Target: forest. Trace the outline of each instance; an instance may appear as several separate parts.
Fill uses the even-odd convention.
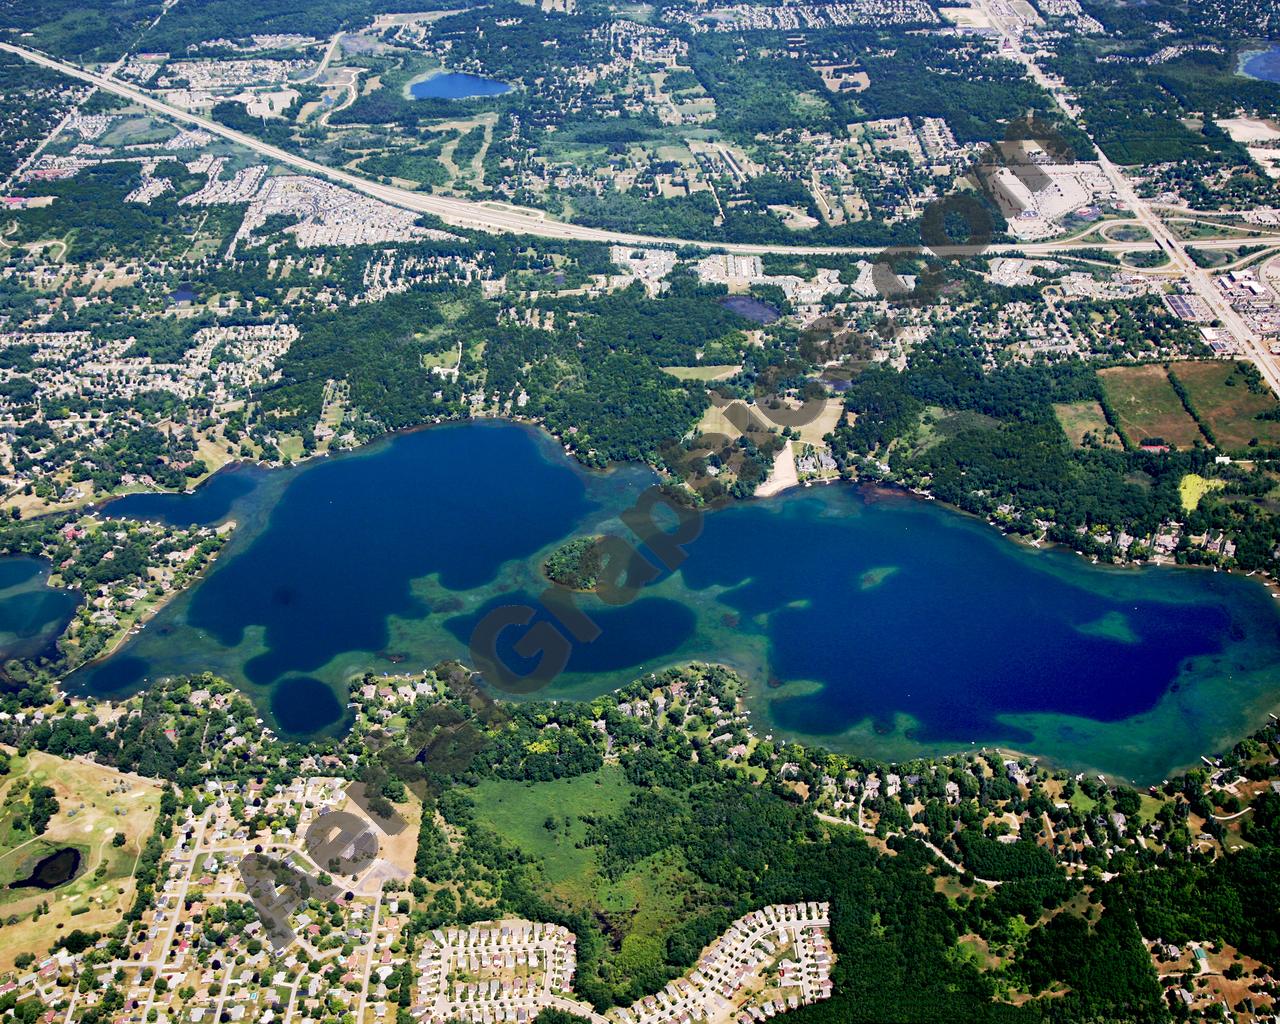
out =
[[[1237,539],[1237,564],[1248,570],[1275,565],[1280,522],[1257,501],[1270,487],[1260,470],[1223,472],[1212,449],[1199,445],[1181,451],[1115,450],[1096,445],[1072,447],[1054,415],[1053,404],[1092,400],[1108,408],[1093,367],[1076,360],[985,368],[974,358],[941,347],[916,354],[903,373],[878,366],[855,377],[845,397],[846,407],[856,414],[856,422],[841,424],[832,435],[833,449],[841,463],[874,480],[883,476],[913,486],[927,486],[931,494],[959,508],[987,517],[1009,504],[1019,511],[1014,518],[1003,517],[1001,526],[1015,533],[1036,534],[1036,521],[1048,521],[1048,538],[1109,560],[1117,555],[1105,534],[1123,532],[1138,536],[1150,535],[1164,523],[1185,521],[1189,534],[1208,528],[1227,529]],[[1178,484],[1188,472],[1222,476],[1227,488],[1189,514],[1182,508]],[[944,410],[938,440],[922,445],[919,432],[928,406]],[[1202,556],[1183,547],[1176,555],[1180,561],[1197,561]],[[887,475],[875,462],[887,459]]]
[[[850,829],[822,827],[798,802],[795,792],[777,784],[756,785],[705,756],[695,761],[685,732],[670,728],[656,729],[623,714],[618,706],[648,692],[638,684],[589,705],[521,705],[503,710],[484,749],[438,793],[438,807],[448,825],[467,836],[462,849],[451,848],[436,825],[424,818],[414,892],[431,903],[423,928],[448,919],[479,920],[503,912],[566,924],[578,934],[579,990],[599,1008],[627,1002],[682,972],[727,923],[749,908],[775,902],[829,900],[833,906],[832,938],[839,955],[834,999],[794,1012],[798,1022],[1161,1020],[1168,1017],[1130,906],[1109,890],[1084,917],[1053,912],[1079,890],[1050,859],[1009,875],[1029,879],[976,901],[951,901],[930,880],[940,863],[917,840],[890,839],[893,855],[878,852]],[[539,823],[544,800],[553,811],[539,827],[574,839],[586,883],[567,879],[527,843],[523,850],[488,825],[495,779],[506,780]],[[1007,932],[1013,917],[1028,936],[1000,983],[1039,992],[1055,982],[1059,995],[1014,1006],[996,999],[997,983],[972,962],[953,954],[959,940],[968,931],[995,938]],[[684,897],[651,896],[668,908],[662,935],[634,935],[627,917],[600,908],[595,894],[655,873]],[[552,797],[552,780],[588,782],[585,792],[608,793],[591,719],[598,715],[622,747],[621,768],[630,798],[604,812],[603,797]],[[411,751],[440,725],[439,708],[420,703],[407,729],[408,749],[382,748],[382,763],[416,788]],[[499,893],[497,907],[472,904],[476,888]]]

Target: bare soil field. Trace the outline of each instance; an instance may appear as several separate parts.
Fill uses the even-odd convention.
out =
[[[1140,445],[1146,440],[1158,440],[1180,447],[1190,447],[1203,437],[1194,419],[1187,413],[1173,387],[1163,366],[1154,364],[1140,366],[1107,368],[1098,373],[1105,393],[1119,420],[1119,426],[1133,445]]]

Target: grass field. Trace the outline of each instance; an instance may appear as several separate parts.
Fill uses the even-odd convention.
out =
[[[1186,250],[1198,267],[1210,269],[1224,266],[1234,261],[1237,257],[1237,253],[1231,250],[1222,250],[1188,246]]]
[[[1103,442],[1104,447],[1115,448],[1122,447],[1119,440],[1109,426],[1101,405],[1093,400],[1073,403],[1055,403],[1053,407],[1057,418],[1064,432],[1076,447],[1082,447],[1085,435],[1092,432],[1098,440]]]
[[[836,398],[827,398],[821,413],[812,421],[799,428],[800,439],[806,443],[815,444],[821,444],[823,436],[835,430],[845,412],[843,400]]]
[[[635,790],[617,766],[607,766],[594,773],[569,779],[537,783],[487,780],[470,792],[478,822],[498,833],[533,858],[552,898],[594,915],[609,936],[609,949],[604,953],[601,975],[613,984],[626,984],[626,979],[649,976],[664,967],[666,935],[714,902],[697,877],[689,870],[678,850],[664,850],[638,862],[612,880],[600,868],[597,848],[585,845],[589,827],[584,817],[602,819],[624,814]]]
[[[1155,250],[1139,250],[1122,253],[1121,258],[1122,264],[1130,267],[1146,269],[1164,266],[1170,262],[1170,258],[1166,252]]]
[[[741,365],[719,364],[718,365],[688,366],[669,366],[660,368],[665,372],[681,380],[695,380],[712,381],[728,379],[740,371]]]
[[[904,440],[896,441],[895,445],[914,456],[925,452],[939,444],[964,432],[993,430],[1000,425],[1000,421],[994,418],[973,410],[950,411],[940,406],[927,406],[920,419],[913,446],[907,447]]]
[[[1181,505],[1185,511],[1190,512],[1195,510],[1204,496],[1213,491],[1222,489],[1225,485],[1222,480],[1208,479],[1198,475],[1189,473],[1182,478],[1179,484],[1179,492]]]
[[[0,944],[0,972],[13,968],[13,958],[25,950],[45,951],[59,935],[74,929],[109,930],[133,900],[135,862],[152,830],[159,807],[160,786],[154,782],[124,775],[108,767],[61,759],[33,751],[24,758],[13,757],[11,774],[0,780],[0,886],[0,916],[20,919],[4,928],[5,941]],[[79,848],[83,859],[76,878],[54,890],[7,889],[9,882],[26,876],[35,862],[54,849],[69,846]],[[24,787],[51,786],[61,807],[44,834],[38,837],[13,826],[25,802]],[[41,902],[47,902],[50,911],[35,921],[30,916]],[[111,841],[118,831],[127,838],[123,846],[115,847]]]
[[[590,775],[535,784],[501,780],[487,780],[470,792],[479,820],[539,860],[544,877],[557,893],[573,901],[592,900],[596,880],[596,855],[593,850],[576,846],[586,838],[587,828],[582,816],[609,816],[621,813],[636,788],[626,781],[620,769],[608,767]],[[549,816],[557,823],[554,829],[545,828]]]
[[[724,410],[712,404],[708,406],[698,424],[697,429],[703,434],[722,434],[731,440],[735,440],[741,436],[741,432],[727,417]]]
[[[1119,427],[1134,445],[1141,444],[1144,439],[1157,438],[1179,447],[1189,447],[1202,437],[1198,425],[1186,411],[1174,390],[1163,366],[1157,365],[1111,367],[1100,371],[1098,375],[1107,397],[1119,420]]]
[[[690,901],[690,895],[697,892],[697,882],[685,865],[682,855],[673,851],[664,851],[643,860],[616,881],[600,890],[599,899],[602,910],[623,933],[617,959],[625,971],[645,970],[649,965],[662,963],[665,958],[665,935],[680,922]]]
[[[1210,428],[1221,447],[1228,449],[1246,448],[1256,439],[1261,444],[1280,443],[1280,422],[1256,419],[1258,414],[1276,407],[1276,398],[1267,387],[1260,393],[1250,390],[1247,380],[1237,369],[1238,364],[1232,361],[1190,361],[1173,364],[1172,370],[1191,396],[1193,407]]]
[[[128,118],[118,122],[102,137],[99,144],[106,147],[115,147],[147,143],[159,143],[177,134],[167,124],[155,121],[146,115]]]
[[[1133,242],[1150,240],[1150,234],[1145,227],[1132,223],[1116,223],[1102,226],[1101,233],[1111,240],[1118,242]]]

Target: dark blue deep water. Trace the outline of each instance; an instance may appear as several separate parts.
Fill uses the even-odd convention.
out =
[[[512,87],[507,83],[467,73],[449,72],[440,72],[410,86],[410,94],[416,98],[462,99],[500,95],[510,91]]]
[[[1280,83],[1280,45],[1272,45],[1268,50],[1252,54],[1243,61],[1240,69],[1242,73],[1252,78],[1273,83]]]
[[[1042,711],[1116,722],[1153,709],[1186,659],[1218,654],[1231,642],[1235,625],[1227,596],[1233,585],[1216,594],[1212,577],[1200,573],[1194,581],[1164,573],[1165,583],[1194,583],[1178,604],[1166,601],[1152,576],[1145,599],[1078,585],[1068,573],[1033,572],[1024,560],[993,551],[992,537],[959,520],[948,525],[931,506],[895,499],[871,504],[846,489],[792,501],[786,516],[759,504],[712,516],[683,573],[691,587],[728,587],[719,599],[747,620],[766,616],[774,677],[819,681],[820,692],[779,702],[774,718],[782,727],[806,734],[838,733],[863,721],[884,732],[905,712],[917,721],[912,736],[926,742],[964,743],[1000,732],[999,716]],[[1004,727],[1006,738],[1025,743],[1034,737],[1026,729]],[[1075,576],[1103,575],[1079,563]],[[1276,621],[1269,622],[1271,641],[1280,643]],[[845,504],[848,516],[832,514]]]
[[[694,658],[732,663],[754,682],[749,705],[769,729],[868,754],[898,758],[995,742],[1043,754],[1057,762],[1133,776],[1162,774],[1249,730],[1277,704],[1280,612],[1263,586],[1240,577],[1164,567],[1138,571],[1094,567],[1066,552],[1026,550],[964,516],[905,496],[832,485],[708,514],[684,564],[623,605],[610,608],[591,595],[577,598],[601,633],[592,643],[573,643],[567,670],[541,695],[580,699],[674,662]],[[581,471],[543,434],[509,424],[475,423],[405,434],[352,454],[276,471],[242,467],[216,476],[192,496],[130,496],[106,507],[106,514],[189,522],[237,521],[234,538],[209,576],[163,611],[118,654],[71,677],[72,688],[117,695],[165,675],[211,669],[245,687],[285,733],[307,735],[342,728],[346,680],[361,672],[415,671],[446,658],[467,658],[472,629],[495,607],[538,604],[541,562],[561,541],[588,533],[630,535],[616,518],[654,479],[635,467],[598,475]],[[532,666],[512,650],[524,632],[502,633],[497,649],[515,672]]]

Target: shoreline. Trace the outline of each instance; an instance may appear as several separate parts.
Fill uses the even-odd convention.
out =
[[[154,494],[194,494],[218,474],[247,466],[266,470],[299,468],[309,462],[330,456],[360,456],[381,445],[392,443],[398,436],[445,426],[460,426],[488,422],[510,424],[540,435],[544,440],[555,444],[572,459],[576,468],[587,475],[609,474],[628,464],[613,462],[603,467],[587,466],[574,457],[573,449],[537,419],[509,416],[484,415],[440,419],[385,433],[363,444],[331,451],[316,452],[287,464],[248,460],[230,461],[190,490],[182,492],[157,490],[144,492]],[[180,593],[187,593],[207,576],[207,570],[195,577],[187,587],[169,594],[152,606],[96,656],[63,674],[55,683],[60,692],[66,693],[61,684],[77,671],[106,661],[117,654]],[[939,502],[948,512],[996,530],[1000,540],[1011,541],[1024,550],[1044,551],[1059,548],[1083,557],[1089,556],[1070,545],[1057,541],[1036,541],[1004,530],[985,516],[956,507],[946,502]],[[916,501],[938,501],[933,496],[892,481],[874,481],[840,477],[829,481],[850,485],[874,500],[877,493],[885,497],[910,498]],[[895,759],[873,758],[883,763],[903,763],[918,758],[930,759],[962,754],[977,748],[959,745]],[[734,669],[742,674],[754,701],[768,701],[771,692],[758,672]],[[770,722],[769,727],[802,741],[830,749],[830,743],[840,737],[809,736],[780,729]],[[1257,579],[1275,596],[1280,596],[1280,585],[1264,574],[1217,569]],[[770,493],[752,495],[766,501],[800,491],[799,482]],[[1073,769],[1048,755],[1016,751],[1021,756],[1035,757],[1044,763],[1065,770]],[[1142,562],[1126,561],[1107,564],[1113,569],[1134,569],[1144,567]],[[858,752],[856,743],[848,752],[832,751],[853,758],[874,756]],[[1015,752],[993,740],[986,744],[987,749]],[[669,667],[688,663],[688,659],[675,658],[662,667]],[[110,501],[93,511],[109,516]],[[649,465],[658,480],[666,479],[661,472]],[[1210,566],[1179,565],[1175,568],[1214,568]],[[1150,560],[1149,565],[1173,564],[1167,561]],[[234,523],[229,514],[220,524]],[[1120,779],[1119,775],[1107,773],[1110,778]],[[715,661],[730,667],[732,662]],[[1250,734],[1247,725],[1241,736]],[[113,501],[126,496],[113,496]]]
[[[707,514],[738,504],[757,500],[768,501],[816,484],[845,484],[873,494],[879,489],[887,496],[911,498],[918,501],[935,502],[952,513],[983,524],[993,530],[1004,540],[1024,550],[1068,552],[1095,565],[1120,570],[1137,570],[1156,566],[1219,572],[1256,580],[1280,601],[1280,580],[1261,570],[1244,571],[1240,569],[1190,563],[1178,563],[1162,555],[1143,560],[1125,559],[1104,563],[1071,544],[1044,536],[1032,538],[1006,530],[987,516],[961,508],[928,493],[891,480],[864,480],[856,476],[851,479],[843,475],[820,481],[777,482],[784,485],[763,491],[773,479],[772,474],[750,497],[701,509]],[[611,461],[600,467],[584,464],[572,446],[550,429],[540,418],[497,414],[481,414],[437,419],[387,432],[359,445],[316,452],[288,463],[245,459],[229,460],[190,489],[182,491],[145,490],[110,496],[103,504],[85,506],[79,511],[109,517],[108,507],[122,499],[139,494],[162,495],[193,495],[220,474],[246,468],[270,471],[295,469],[324,458],[359,456],[379,445],[391,443],[395,438],[437,428],[489,422],[510,424],[534,431],[558,445],[579,470],[590,475],[607,476],[634,463]],[[643,463],[661,483],[669,482],[670,476],[651,464]],[[62,514],[69,510],[51,511],[31,520]],[[784,458],[789,449],[782,449],[774,463]],[[216,525],[233,521],[227,518]]]
[[[1165,566],[1182,569],[1198,569],[1256,578],[1280,600],[1280,581],[1261,570],[1244,571],[1239,569],[1189,563],[1182,564],[1162,556],[1141,560],[1126,559],[1104,563],[1066,542],[1049,539],[1046,535],[1033,539],[1006,530],[987,516],[958,507],[931,494],[891,480],[864,480],[859,477],[847,478],[842,475],[823,480],[797,481],[774,479],[780,461],[784,459],[789,447],[777,455],[769,478],[747,498],[702,508],[707,514],[740,502],[769,500],[815,484],[846,484],[871,491],[882,488],[886,494],[934,502],[951,512],[982,523],[994,530],[1004,539],[1023,548],[1068,551],[1094,564],[1119,569],[1140,569],[1147,566]],[[109,517],[108,507],[122,499],[140,494],[157,495],[193,495],[220,474],[247,467],[270,471],[300,468],[320,459],[358,455],[398,437],[436,428],[485,422],[506,423],[536,431],[559,446],[579,470],[589,474],[606,476],[633,462],[611,461],[602,466],[588,466],[578,457],[574,448],[537,417],[483,413],[476,415],[440,418],[391,431],[358,445],[315,452],[287,463],[247,459],[232,459],[198,481],[191,489],[182,491],[147,489],[109,496],[99,504],[93,503],[80,507],[81,512]],[[663,483],[670,481],[670,476],[650,463],[642,463]],[[30,521],[74,511],[69,508],[45,512],[32,517]],[[790,460],[794,468],[794,454]]]
[[[1237,53],[1236,68],[1237,75],[1256,81],[1269,82],[1273,80],[1250,74],[1246,69],[1246,65],[1251,61],[1256,58],[1275,51],[1280,59],[1280,47],[1271,44],[1265,48],[1241,50]]]
[[[172,589],[148,602],[135,617],[131,612],[98,654],[60,669],[50,681],[56,692],[64,696],[72,696],[62,684],[77,672],[106,661],[115,655],[152,620],[178,597],[189,592],[203,580],[219,561],[225,542],[239,525],[235,519],[228,519],[215,526],[215,532],[224,538],[224,543],[210,555],[199,571],[193,573],[187,586]],[[76,605],[59,631],[31,656],[13,659],[31,665],[61,657],[63,652],[59,645],[67,636],[76,615],[86,604],[86,592],[80,588],[51,582],[57,575],[48,559],[40,555],[0,554],[2,559],[29,559],[40,565],[45,588],[75,596]]]
[[[446,71],[442,64],[429,69],[418,73],[405,82],[400,91],[402,98],[408,101],[412,101],[418,99],[412,93],[412,87]]]
[[[881,489],[885,495],[934,502],[950,512],[991,527],[1003,539],[1027,550],[1063,550],[1096,564],[1120,570],[1134,570],[1156,566],[1213,571],[1255,579],[1280,600],[1280,580],[1261,570],[1244,570],[1192,563],[1178,563],[1162,555],[1143,560],[1124,559],[1105,563],[1068,543],[1043,537],[1032,538],[1006,530],[987,516],[966,510],[924,491],[890,480],[864,480],[859,477],[847,478],[843,475],[819,481],[776,480],[773,474],[747,498],[701,509],[706,513],[756,500],[767,501],[816,484],[845,484],[872,493]],[[220,474],[247,468],[271,471],[297,469],[324,458],[357,456],[398,437],[436,428],[488,422],[505,423],[536,431],[559,446],[582,473],[606,476],[634,463],[611,461],[602,466],[589,466],[579,459],[574,448],[549,428],[540,418],[497,414],[482,414],[437,419],[387,432],[359,445],[315,452],[288,463],[234,458],[199,480],[192,489],[181,491],[146,489],[111,495],[101,502],[74,508],[52,510],[33,517],[27,522],[75,511],[110,518],[109,507],[122,499],[138,495],[193,495]],[[661,483],[669,482],[670,476],[650,463],[643,463]],[[775,459],[774,471],[789,449],[783,449]],[[234,521],[227,518],[216,525]],[[789,460],[794,468],[794,456]]]
[[[200,571],[193,575],[190,583],[185,587],[171,590],[147,606],[142,613],[98,654],[74,667],[54,681],[56,686],[77,672],[107,660],[119,651],[139,631],[179,596],[193,590],[219,562],[222,548],[218,549]],[[232,534],[239,524],[233,519],[228,519],[217,527],[218,533]]]

